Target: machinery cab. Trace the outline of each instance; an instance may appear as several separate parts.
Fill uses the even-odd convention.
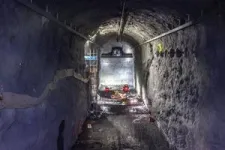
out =
[[[124,100],[126,100],[128,96],[135,92],[135,79],[134,64],[134,60],[133,53],[126,53],[124,52],[123,47],[112,47],[111,51],[107,53],[102,53],[100,56],[100,61],[99,78],[98,95],[103,98],[118,101],[124,102]]]
[[[111,52],[107,53],[103,53],[101,56],[101,58],[110,58],[108,59],[113,58],[133,58],[133,54],[131,53],[126,53],[124,52],[122,47],[112,47],[112,48]]]

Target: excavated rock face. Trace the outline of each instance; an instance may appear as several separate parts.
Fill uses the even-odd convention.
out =
[[[77,80],[71,76],[67,76],[68,73],[64,73],[64,69],[71,69],[78,68],[78,63],[80,56],[74,54],[73,46],[70,42],[71,35],[66,32],[45,18],[38,15],[28,10],[21,5],[10,0],[6,1],[0,0],[0,76],[1,94],[4,92],[2,99],[0,101],[0,150],[13,150],[18,149],[23,150],[27,149],[40,150],[57,150],[57,141],[60,123],[65,120],[64,139],[65,150],[72,146],[72,142],[77,138],[80,129],[80,125],[85,119],[87,114],[87,110],[89,106],[87,90],[87,84]],[[30,105],[22,102],[30,99]],[[7,97],[5,94],[6,92],[12,97]],[[79,39],[76,39],[76,46],[79,42]],[[56,71],[61,72],[56,76]],[[81,50],[76,52],[80,54]],[[50,86],[47,84],[54,83]]]
[[[145,85],[147,97],[149,100],[149,104],[152,104],[151,108],[157,119],[158,125],[168,140],[170,144],[175,146],[178,150],[199,150],[224,149],[224,145],[222,141],[224,138],[224,131],[221,127],[220,131],[216,128],[224,126],[223,122],[216,118],[219,116],[223,118],[223,107],[218,104],[223,104],[223,96],[222,92],[224,80],[222,77],[224,70],[220,63],[224,63],[223,42],[224,32],[222,19],[217,16],[209,15],[201,24],[195,25],[189,28],[170,35],[145,45],[141,47],[143,74],[143,85]],[[128,24],[124,31],[125,34],[132,37],[139,43],[154,36],[178,26],[177,20],[183,18],[175,12],[171,13],[170,11],[155,9],[152,11],[143,11],[143,10],[131,12]],[[118,28],[118,17],[108,21],[100,27],[100,35],[107,35],[107,33],[116,32]],[[212,41],[213,31],[218,34]],[[163,48],[162,52],[159,52],[159,43]],[[214,25],[210,23],[213,17]]]
[[[200,99],[204,94],[200,92],[203,88],[204,76],[200,77],[198,76],[204,74],[196,55],[197,48],[200,49],[204,41],[204,31],[202,26],[197,26],[171,35],[141,47],[142,49],[137,52],[142,54],[141,61],[142,59],[142,89],[145,89],[149,103],[152,104],[152,109],[157,118],[159,127],[161,128],[171,145],[173,145],[179,149],[198,149],[194,143],[197,139],[195,137],[195,132],[198,128],[199,112],[197,107]],[[180,19],[179,15],[175,12],[172,13],[166,10],[155,9],[151,11],[142,10],[131,12],[130,15],[129,21],[124,31],[126,35],[130,36],[140,43],[148,39],[173,28],[174,27],[179,26],[177,20]],[[110,19],[107,23],[100,27],[100,34],[105,34],[115,32],[118,30],[118,19]],[[162,45],[163,49],[160,54],[158,50],[158,44]]]
[[[225,46],[224,37],[223,21],[217,16],[210,16],[202,23],[170,35],[140,47],[135,51],[141,53],[142,81],[143,89],[153,112],[156,117],[158,125],[170,143],[180,150],[223,150],[225,146],[223,141],[225,140],[224,119],[224,98],[225,82],[224,77],[225,73],[224,68],[225,55],[223,50]],[[0,1],[2,14],[1,29],[0,45],[1,45],[0,76],[8,92],[12,92],[34,96],[40,96],[44,88],[52,79],[56,70],[73,68],[77,69],[80,63],[83,59],[81,52],[84,48],[85,41],[77,37],[72,38],[68,33],[63,32],[50,23],[44,18],[37,16],[29,11],[25,10],[16,4],[11,4]],[[71,133],[72,128],[78,128],[79,121],[84,117],[88,106],[85,95],[85,85],[71,79],[67,80],[65,78],[65,83],[59,85],[56,89],[54,98],[49,98],[43,109],[41,105],[34,108],[17,110],[13,109],[0,110],[0,144],[0,149],[15,149],[9,141],[18,141],[14,146],[24,149],[32,145],[32,149],[43,149],[56,150],[57,129],[61,120],[66,119],[71,121],[66,122],[66,133]],[[130,1],[129,7],[135,9],[131,9],[127,19],[127,24],[124,30],[125,35],[132,38],[131,45],[135,45],[171,29],[185,22],[186,18],[185,13],[187,13],[184,8],[187,3],[173,3],[167,0],[158,2],[154,1],[148,3],[145,1],[140,2],[134,1]],[[106,35],[113,33],[118,32],[119,17],[118,12],[119,3],[114,2],[84,1],[79,5],[79,3],[73,4],[69,1],[61,2],[57,1],[53,4],[59,9],[61,13],[60,19],[67,19],[77,25],[77,30],[85,34],[92,36],[96,33],[96,39],[105,39],[101,44],[107,43]],[[17,139],[24,139],[19,136],[14,136],[14,133],[22,134],[26,130],[22,127],[25,123],[29,128],[29,134],[23,134],[24,138],[31,139],[28,143]],[[74,93],[67,93],[70,89],[66,88],[65,85],[73,87]],[[72,139],[68,139],[64,147],[69,147]],[[45,139],[55,139],[55,140],[44,144]],[[196,5],[189,5],[188,10],[194,9]],[[40,123],[39,129],[30,126]],[[49,126],[53,122],[51,131],[47,132]],[[63,98],[67,100],[65,103],[60,103]],[[163,47],[159,53],[159,45]],[[45,112],[47,112],[44,119],[42,117]],[[23,68],[19,67],[21,61]],[[29,121],[35,119],[36,123]],[[77,92],[80,90],[84,91],[84,93]],[[57,89],[62,92],[57,93]],[[78,132],[73,135],[76,137]],[[192,4],[196,2],[192,0]],[[35,64],[39,64],[37,68]],[[44,2],[40,5],[43,6]]]
[[[198,106],[199,102],[203,97],[204,81],[205,76],[201,76],[205,74],[201,68],[200,60],[196,57],[195,52],[200,49],[199,45],[202,44],[200,40],[198,40],[203,33],[200,26],[196,26],[179,32],[175,35],[171,35],[153,43],[153,57],[149,63],[149,75],[147,81],[147,88],[148,96],[152,101],[152,106],[158,119],[158,123],[160,127],[168,138],[169,142],[174,145],[179,149],[195,149],[195,142],[198,140],[194,138],[198,124],[199,116]],[[163,43],[165,51],[160,54],[157,54],[157,47],[156,47],[159,42]]]
[[[225,124],[220,120],[224,118],[222,105],[224,105],[223,99],[224,79],[220,76],[224,74],[224,68],[219,64],[225,61],[223,49],[224,47],[223,39],[224,35],[224,29],[222,29],[223,23],[215,15],[214,25],[208,20],[183,31],[181,31],[156,41],[152,43],[152,56],[147,56],[149,62],[145,65],[149,72],[147,80],[147,94],[152,103],[152,108],[155,112],[158,122],[158,124],[166,136],[170,144],[175,145],[178,149],[193,150],[199,150],[224,149],[224,143],[220,140],[224,138],[224,131],[221,127]],[[165,51],[161,53],[157,52],[159,42],[163,45]],[[216,33],[215,39],[211,40],[213,35],[212,32]]]

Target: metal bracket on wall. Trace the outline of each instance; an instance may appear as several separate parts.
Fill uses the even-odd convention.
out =
[[[124,0],[122,8],[122,12],[120,21],[119,25],[118,36],[118,41],[121,41],[121,35],[124,33],[122,33],[124,29],[123,30],[125,23],[126,22],[124,16],[125,18],[125,10],[126,0]]]
[[[56,18],[52,16],[49,12],[48,8],[46,8],[48,11],[43,10],[39,8],[32,3],[32,0],[29,4],[29,2],[26,2],[22,0],[16,0],[16,1],[32,10],[33,11],[45,17],[51,21],[54,22],[61,27],[72,33],[77,35],[86,40],[89,41],[99,47],[101,47],[96,43],[94,42],[89,38],[81,33],[80,33],[75,30],[70,26],[67,25],[62,22],[61,23],[58,19],[58,13]]]
[[[160,35],[146,41],[138,45],[140,46],[148,43],[156,40],[163,37],[178,31],[186,28],[193,25],[193,22],[191,21],[182,25],[167,32],[163,33]]]
[[[185,29],[194,25],[198,23],[206,18],[208,14],[212,13],[216,10],[212,9],[211,10],[210,12],[206,14],[204,13],[204,9],[202,9],[200,15],[201,16],[197,19],[192,21],[190,21],[190,14],[187,14],[187,20],[188,22],[173,29],[159,35],[155,37],[145,41],[145,42],[142,43],[137,45],[137,46],[141,46],[143,45],[151,42],[161,38],[163,37],[179,31]]]

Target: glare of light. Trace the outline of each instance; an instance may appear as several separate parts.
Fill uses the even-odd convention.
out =
[[[86,42],[84,46],[85,50],[89,49],[90,47],[90,41],[89,40],[87,41]]]
[[[128,62],[133,60],[133,58],[125,58],[125,62]]]
[[[101,76],[100,81],[101,79],[100,83],[104,85],[117,85],[126,84],[130,81],[126,79],[130,76],[128,74],[126,75],[122,75],[124,76],[119,77],[119,79],[114,77],[115,76]]]
[[[95,34],[89,38],[91,39],[89,40],[94,40],[97,36],[97,33]]]
[[[131,102],[129,103],[134,104],[138,102],[138,100],[136,99],[134,99],[129,101]]]
[[[99,100],[98,99],[97,104],[101,104],[99,105],[104,104],[117,105],[121,103],[114,101],[109,101]]]
[[[101,99],[100,95],[97,95],[97,100],[100,100]]]
[[[146,95],[146,89],[143,85],[142,88],[142,98],[144,102],[144,103],[147,107],[149,103]]]
[[[136,109],[129,109],[129,112],[134,113],[136,112]]]
[[[105,67],[109,66],[109,63],[105,62],[100,64],[104,67]]]
[[[100,82],[104,85],[116,85],[115,82],[114,78],[110,77],[105,77],[103,78],[104,77],[101,78],[102,82]]]
[[[140,83],[140,79],[138,74],[136,74],[136,84],[137,90],[136,88],[138,95],[141,95],[141,90]]]
[[[101,107],[102,111],[104,112],[108,112],[109,108],[110,107],[102,106]]]
[[[126,51],[128,53],[132,53],[134,51],[130,48],[127,48]]]
[[[140,105],[142,106],[135,106],[132,108],[136,109],[144,111],[144,110],[148,110],[148,108],[144,105]]]
[[[124,103],[123,101],[122,105],[126,105],[125,101]]]
[[[116,29],[110,28],[112,29],[108,28],[105,28],[99,32],[100,35],[104,35],[109,33],[113,33],[117,31]]]

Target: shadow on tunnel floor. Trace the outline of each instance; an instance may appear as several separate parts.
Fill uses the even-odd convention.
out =
[[[174,150],[176,149],[171,149],[163,136],[157,127],[154,123],[149,122],[149,120],[144,117],[140,115],[103,115],[100,119],[94,120],[87,119],[83,126],[82,133],[80,134],[76,143],[71,150]],[[134,123],[134,120],[139,120],[137,119],[141,120]],[[86,127],[91,124],[91,128]]]

